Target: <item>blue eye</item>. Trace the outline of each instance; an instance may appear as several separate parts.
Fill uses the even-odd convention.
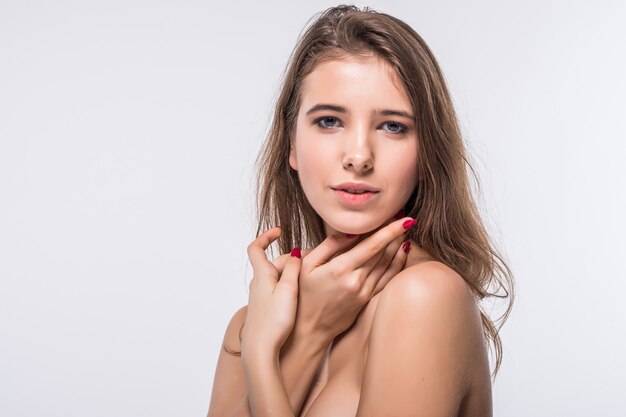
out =
[[[395,122],[385,122],[382,126],[387,125],[389,129],[387,129],[390,133],[401,134],[401,133],[405,133],[408,129],[405,125]]]
[[[326,116],[318,118],[314,121],[314,125],[324,129],[331,129],[336,128],[341,126],[341,122],[336,117],[330,116]],[[390,133],[395,134],[404,134],[409,130],[408,127],[398,122],[389,121],[384,123],[380,126],[386,126],[384,130]]]
[[[317,119],[314,123],[314,124],[324,128],[329,128],[338,127],[339,120],[334,117],[327,116]]]

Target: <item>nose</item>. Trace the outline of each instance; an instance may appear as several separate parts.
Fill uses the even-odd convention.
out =
[[[344,169],[353,171],[358,174],[365,174],[373,169],[374,158],[367,133],[367,129],[358,129],[358,131],[345,136],[343,157],[342,158],[342,162]]]

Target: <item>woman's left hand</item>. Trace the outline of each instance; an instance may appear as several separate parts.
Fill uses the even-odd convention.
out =
[[[295,322],[298,300],[298,280],[301,262],[299,249],[295,247],[281,272],[267,258],[265,251],[281,234],[280,228],[276,227],[263,233],[249,245],[247,251],[253,270],[253,277],[249,285],[249,299],[245,323],[243,329],[241,351],[242,359],[248,358],[252,353],[263,355],[278,355],[282,346],[292,330]]]

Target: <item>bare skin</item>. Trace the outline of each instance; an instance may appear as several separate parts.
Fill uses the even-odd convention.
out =
[[[361,309],[375,292],[379,292],[390,279],[405,266],[406,254],[402,247],[404,229],[398,224],[402,221],[395,223],[395,232],[388,229],[377,232],[378,242],[369,239],[369,250],[357,252],[347,250],[358,245],[363,238],[347,238],[342,235],[332,235],[313,251],[304,251],[307,271],[315,269],[316,274],[301,272],[299,279],[299,297],[298,316],[292,331],[280,352],[280,366],[294,414],[298,413],[315,374],[327,349],[334,337],[348,329]],[[249,415],[247,390],[242,375],[242,360],[223,351],[219,357],[209,415]],[[239,349],[239,330],[246,317],[251,315],[249,309],[243,308],[234,316],[227,330],[224,344],[232,349]],[[354,253],[369,261],[370,270],[365,274],[359,285],[355,288],[355,271],[345,262],[354,262]],[[277,274],[284,272],[289,255],[283,255],[274,262]],[[262,332],[256,336],[258,349],[259,353],[268,333]],[[329,258],[333,258],[330,271],[327,265]],[[252,285],[251,280],[251,295],[259,285]],[[276,327],[271,319],[266,319],[272,326],[272,331]],[[333,271],[331,267],[340,267],[343,271]],[[258,257],[264,257],[261,247]],[[237,411],[232,413],[236,403]],[[336,259],[338,253],[344,254]]]
[[[312,336],[307,344],[292,341],[280,362],[288,392],[296,393],[298,383],[308,380],[306,400],[301,408],[291,414],[310,417],[332,415],[370,415],[491,416],[491,387],[488,362],[474,297],[462,279],[440,263],[431,261],[423,251],[413,244],[402,273],[392,280],[394,285],[388,285],[368,302],[352,326],[333,340],[323,351]],[[420,347],[419,343],[410,345],[410,352],[419,354],[408,355],[401,352],[384,352],[385,345],[400,345],[410,337],[397,337],[407,331],[388,325],[376,326],[386,315],[381,309],[397,304],[400,290],[405,292],[412,289],[409,302],[421,297],[432,298],[438,294],[452,297],[458,306],[459,315],[444,315],[439,319],[431,317],[423,323],[411,321],[411,334],[418,334],[419,330],[433,342]],[[249,411],[244,366],[239,357],[220,357],[209,416],[238,415],[257,415]],[[231,348],[239,348],[238,332],[244,318],[245,306],[233,318],[226,333],[225,342]],[[437,359],[437,355],[441,359],[431,371],[422,358],[429,358],[428,365]],[[445,343],[436,343],[437,340],[449,340],[445,356],[440,352]],[[402,370],[413,369],[402,381]],[[391,375],[387,376],[379,368],[387,369]],[[461,329],[456,333],[450,333],[449,328]],[[402,387],[406,388],[406,397],[402,398]],[[384,302],[392,298],[396,299],[393,304]],[[385,357],[398,359],[390,363]],[[295,386],[288,385],[287,381],[293,381]],[[441,287],[434,278],[444,283]],[[380,387],[370,381],[379,381]],[[435,313],[450,313],[444,310]],[[317,377],[312,382],[312,373]],[[296,357],[300,351],[304,355]],[[233,406],[237,402],[237,412]],[[431,313],[427,307],[425,313]]]
[[[401,341],[401,337],[383,338],[388,334],[396,333],[402,335],[403,329],[393,325],[383,326],[384,330],[372,328],[374,323],[379,323],[383,312],[376,312],[382,298],[392,299],[396,289],[406,287],[404,282],[392,289],[391,283],[370,301],[352,327],[345,333],[335,339],[325,358],[300,415],[308,417],[319,417],[331,415],[359,416],[374,415],[431,416],[492,416],[492,395],[486,347],[482,339],[480,317],[471,291],[462,280],[441,263],[433,261],[413,244],[404,270],[427,274],[435,271],[451,280],[443,288],[456,287],[465,299],[461,308],[470,314],[456,325],[465,328],[446,354],[446,362],[440,361],[437,368],[430,373],[423,369],[427,358],[435,357],[442,346],[435,343],[420,348],[414,344],[404,356],[400,348],[394,351],[385,347]],[[437,327],[437,322],[430,322],[424,332],[433,339],[443,339],[451,337],[444,326]],[[427,295],[430,284],[427,278],[417,284],[415,299]],[[411,369],[406,376],[396,371]],[[439,323],[445,322],[446,327],[452,324],[441,317]],[[465,358],[456,363],[449,358]],[[448,379],[438,380],[448,373]],[[439,382],[429,386],[429,380]]]

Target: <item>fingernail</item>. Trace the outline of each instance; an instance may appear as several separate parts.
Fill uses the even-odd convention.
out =
[[[416,220],[414,219],[408,219],[410,220],[406,220],[403,224],[403,228],[406,230],[407,230],[412,227],[416,224]]]
[[[394,219],[397,220],[398,220],[403,217],[404,217],[404,211],[402,208],[399,212],[394,215]]]
[[[358,236],[355,234],[346,234],[344,235],[348,238],[352,238]]]
[[[410,249],[410,243],[411,242],[407,241],[403,243],[402,248],[405,253],[408,253]]]
[[[290,253],[292,257],[302,258],[301,257],[301,252],[299,248],[298,247],[294,247]]]

